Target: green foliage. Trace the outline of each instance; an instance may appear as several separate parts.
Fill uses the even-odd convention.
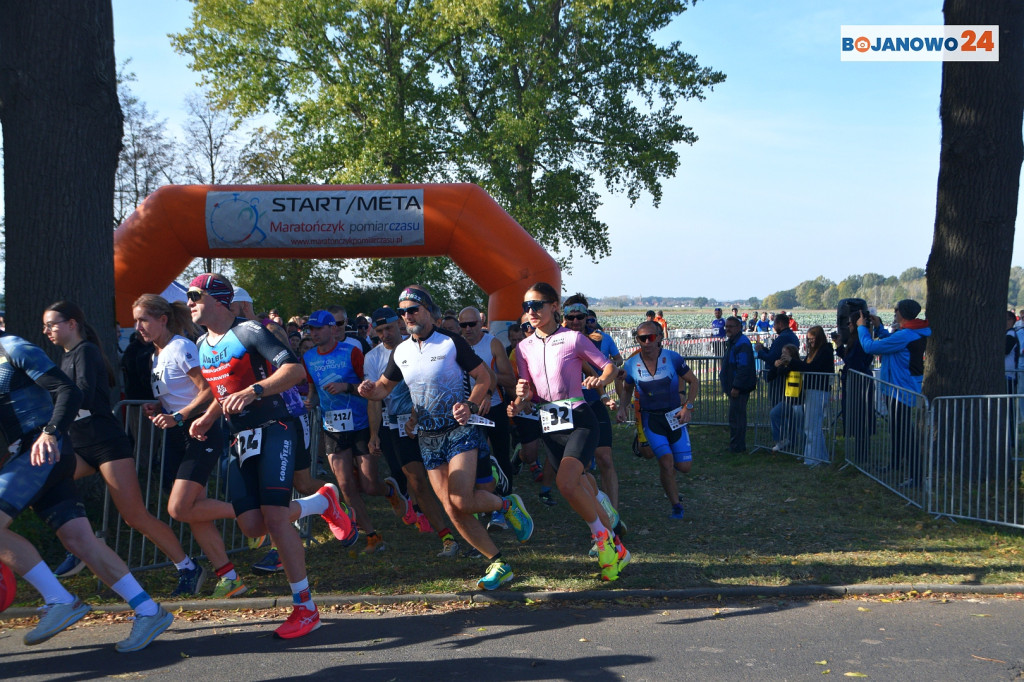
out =
[[[795,288],[783,291],[775,292],[764,299],[764,307],[772,310],[789,309],[797,305],[797,294]]]
[[[333,304],[344,304],[353,292],[342,284],[340,274],[330,261],[322,261],[295,259],[282,260],[268,259],[238,259],[233,261],[235,274],[234,284],[243,287],[253,299],[256,312],[277,308],[286,318],[298,314],[306,314]]]
[[[599,177],[610,191],[625,193],[635,203],[644,191],[659,203],[662,179],[673,176],[679,166],[678,143],[694,143],[697,137],[676,112],[681,101],[701,98],[725,76],[700,65],[676,43],[659,44],[654,36],[689,6],[688,0],[644,0],[516,3],[475,0],[399,0],[391,4],[368,0],[276,0],[242,3],[232,0],[195,0],[191,27],[173,38],[177,51],[190,57],[214,96],[237,116],[275,114],[293,176],[313,183],[377,183],[469,181],[483,185],[545,248],[565,254],[565,265],[581,254],[595,260],[609,253],[608,226],[596,217],[600,201],[595,184]],[[359,265],[375,281],[393,288],[434,277],[439,285],[464,279],[447,260],[417,259],[410,278],[408,264]]]

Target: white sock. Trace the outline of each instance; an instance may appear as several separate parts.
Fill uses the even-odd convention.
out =
[[[186,555],[186,556],[181,562],[177,562],[174,564],[178,571],[188,570],[192,570],[196,568],[196,564],[193,562],[192,558]]]
[[[150,597],[133,576],[130,571],[110,587],[135,610],[136,616],[141,617],[152,616],[158,614],[158,606]]]
[[[58,604],[73,603],[76,598],[66,590],[44,562],[40,562],[22,576],[28,582],[42,595],[45,604]]]
[[[587,523],[591,530],[592,535],[596,537],[598,535],[602,532],[606,532],[607,528],[604,526],[599,517],[595,517],[594,521]]]
[[[300,509],[300,519],[312,515],[321,515],[326,512],[329,506],[328,499],[324,496],[317,493],[306,497],[297,499]]]
[[[317,609],[313,600],[309,588],[308,577],[294,583],[289,583],[293,596],[293,605],[298,606],[302,606],[311,611]]]

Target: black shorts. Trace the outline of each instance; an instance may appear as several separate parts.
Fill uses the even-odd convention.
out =
[[[563,458],[567,457],[579,460],[584,465],[584,470],[588,470],[593,463],[595,450],[598,445],[599,433],[599,423],[588,403],[584,402],[572,410],[573,418],[573,428],[569,430],[551,432],[542,435],[542,439],[547,446],[551,456],[550,460],[557,472]]]
[[[75,446],[74,451],[80,457],[91,467],[98,471],[101,464],[126,459],[134,459],[133,444],[126,434],[122,434],[113,438],[95,444],[84,446]]]
[[[311,442],[312,429],[310,425],[311,421],[308,411],[295,419],[302,431],[302,436],[297,444],[295,463],[295,471],[311,470],[312,465]]]
[[[164,431],[164,471],[165,489],[176,480],[186,480],[205,486],[218,461],[225,454],[226,442],[225,430],[222,420],[218,420],[206,433],[206,440],[201,441],[191,437],[188,431],[193,420],[188,420],[180,427],[173,427]]]
[[[297,443],[301,436],[298,420],[294,419],[288,422],[274,422],[258,429],[261,433],[259,454],[250,456],[240,463],[235,443],[232,444],[233,451],[229,473],[229,495],[237,516],[263,506],[290,506]],[[240,434],[235,434],[235,442],[239,439]]]
[[[592,410],[597,421],[599,430],[597,447],[612,447],[612,426],[610,416],[607,407],[602,400],[598,400],[588,403]]]
[[[0,470],[0,510],[14,519],[29,506],[55,531],[69,521],[86,516],[85,509],[78,496],[73,477],[76,467],[76,461],[69,437],[63,436],[58,443],[61,454],[59,461],[52,465],[32,466],[30,455],[31,447],[38,436],[38,431],[24,437],[19,452],[8,460]]]
[[[398,429],[391,429],[385,425],[381,427],[380,436],[382,447],[390,447],[394,449],[398,461],[401,467],[414,463],[422,465],[423,461],[420,452],[418,441],[416,438],[403,437],[399,435]]]
[[[369,427],[357,430],[341,432],[333,432],[322,430],[322,436],[324,440],[327,454],[340,453],[351,449],[353,456],[364,456],[369,454],[368,444],[369,440]]]
[[[528,444],[540,439],[542,432],[539,418],[529,418],[521,416],[516,416],[513,420],[514,425],[519,438],[519,442],[524,445]]]

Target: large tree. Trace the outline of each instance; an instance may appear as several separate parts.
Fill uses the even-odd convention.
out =
[[[0,5],[0,123],[4,126],[7,329],[41,343],[41,310],[55,299],[68,298],[79,302],[102,337],[113,347],[114,311],[113,264],[113,189],[122,131],[114,53],[112,12],[109,0],[51,0],[44,2],[3,1]]]
[[[176,37],[176,48],[191,58],[215,95],[241,116],[271,112],[278,117],[278,130],[292,138],[297,171],[308,182],[417,182],[465,180],[481,183],[545,247],[596,259],[608,253],[608,226],[597,219],[596,179],[635,201],[644,191],[659,201],[661,180],[674,174],[679,164],[676,144],[697,140],[674,111],[681,100],[698,97],[725,76],[701,67],[675,43],[659,46],[654,36],[689,5],[689,0],[662,0],[485,2],[481,0],[303,0],[267,0],[245,3],[234,0],[195,0],[192,27]],[[364,271],[371,280],[396,285],[409,274],[410,265],[385,260]],[[423,259],[419,279],[434,279],[450,290],[453,276],[434,277],[451,265]]]
[[[926,354],[924,389],[927,396],[997,394],[1006,392],[1002,373],[1006,294],[1010,270],[1024,143],[1021,130],[1024,113],[1024,3],[1019,0],[946,0],[943,8],[946,25],[998,24],[1000,57],[998,62],[944,62],[939,113],[942,127],[936,213],[932,251],[927,264],[927,313],[932,331]],[[971,321],[966,325],[965,310]]]

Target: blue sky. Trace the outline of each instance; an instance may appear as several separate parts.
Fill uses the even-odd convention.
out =
[[[726,72],[727,80],[701,102],[685,102],[679,111],[701,139],[693,146],[680,147],[681,165],[676,177],[664,181],[664,198],[657,208],[646,195],[632,208],[623,196],[607,195],[599,215],[610,227],[612,255],[596,264],[581,258],[565,280],[565,289],[594,295],[701,295],[723,299],[763,296],[822,274],[837,281],[848,275],[872,271],[894,276],[911,266],[924,267],[931,247],[940,133],[938,114],[941,69],[938,63],[841,63],[838,36],[843,24],[942,24],[941,0],[773,0],[705,0],[682,14],[663,34],[664,40],[677,40],[704,65]],[[186,27],[191,5],[183,0],[114,0],[115,48],[119,62],[130,57],[138,80],[132,87],[151,110],[168,119],[172,128],[184,117],[183,101],[199,79],[170,48],[166,34]],[[1020,246],[1015,248],[1013,263],[1022,263]]]

